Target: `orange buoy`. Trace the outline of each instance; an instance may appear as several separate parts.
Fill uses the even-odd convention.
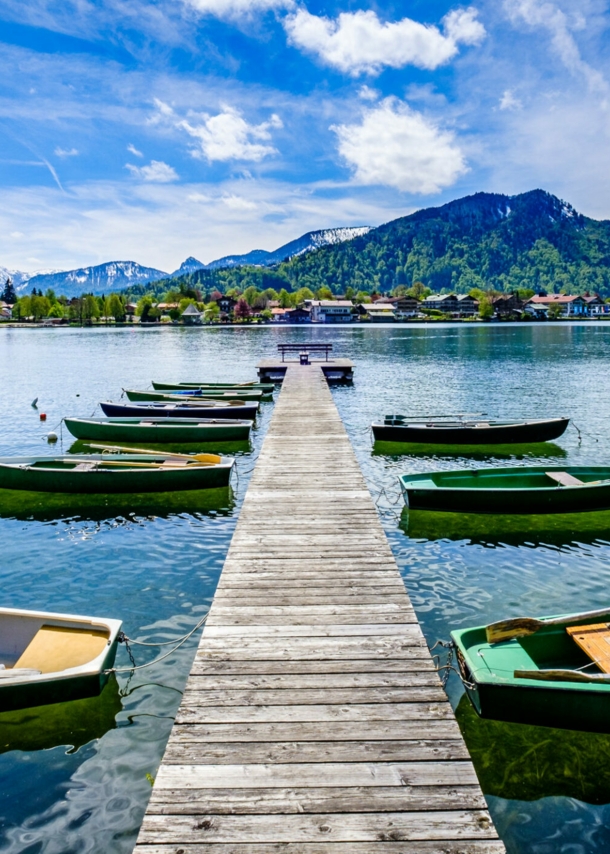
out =
[[[46,413],[40,413],[40,421],[46,421],[46,417],[47,419]]]

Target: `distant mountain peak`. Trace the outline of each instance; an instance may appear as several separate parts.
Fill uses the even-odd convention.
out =
[[[183,261],[179,268],[171,274],[171,278],[178,276],[187,274],[206,267],[204,263],[192,256],[189,257]]]
[[[61,272],[38,274],[31,277],[27,283],[27,289],[35,287],[43,292],[49,288],[70,298],[79,296],[83,293],[92,293],[96,295],[124,289],[131,286],[157,280],[166,277],[167,273],[153,268],[149,268],[132,261],[113,261],[102,264]]]

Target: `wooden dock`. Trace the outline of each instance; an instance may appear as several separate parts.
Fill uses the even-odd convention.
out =
[[[375,508],[320,367],[290,365],[242,509],[211,610],[141,828],[135,854],[432,854],[503,854],[463,740],[439,680]]]

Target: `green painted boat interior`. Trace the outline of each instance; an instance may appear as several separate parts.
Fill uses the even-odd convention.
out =
[[[558,488],[558,483],[548,476],[545,472],[567,472],[585,483],[590,483],[610,479],[610,467],[562,467],[549,465],[544,467],[524,467],[487,469],[433,472],[425,475],[404,475],[402,479],[405,486],[432,488],[491,489],[541,489]]]

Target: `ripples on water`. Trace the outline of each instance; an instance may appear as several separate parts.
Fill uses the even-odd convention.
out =
[[[251,379],[258,357],[273,355],[278,340],[330,339],[357,363],[355,385],[333,393],[382,517],[428,642],[447,637],[451,628],[524,613],[533,615],[591,608],[608,601],[610,574],[610,512],[566,517],[461,517],[404,510],[396,481],[400,473],[474,466],[533,464],[563,460],[567,463],[610,463],[610,426],[607,383],[610,365],[610,324],[560,325],[537,325],[218,330],[0,330],[0,356],[3,402],[0,412],[0,454],[47,453],[44,435],[65,415],[89,416],[100,399],[117,399],[122,387],[147,387],[151,379]],[[237,448],[240,478],[234,494],[225,489],[151,506],[149,497],[129,507],[84,500],[69,508],[31,506],[23,496],[0,508],[0,577],[2,604],[123,618],[127,634],[140,639],[175,639],[188,630],[211,601],[251,470],[273,408],[265,404],[250,450]],[[198,639],[194,638],[173,657],[133,676],[111,681],[100,698],[0,716],[0,851],[50,853],[131,851],[151,788],[146,775],[156,773]],[[449,690],[495,820],[511,854],[586,854],[610,850],[608,803],[610,799],[610,737],[480,721],[464,699],[460,684],[450,681]],[[573,429],[552,445],[474,453],[371,447],[369,423],[387,412],[482,412],[503,417],[569,415],[583,432],[581,445]],[[43,426],[29,403],[36,397],[49,418]],[[155,658],[154,650],[137,654],[138,663]],[[116,665],[127,665],[123,649]]]

